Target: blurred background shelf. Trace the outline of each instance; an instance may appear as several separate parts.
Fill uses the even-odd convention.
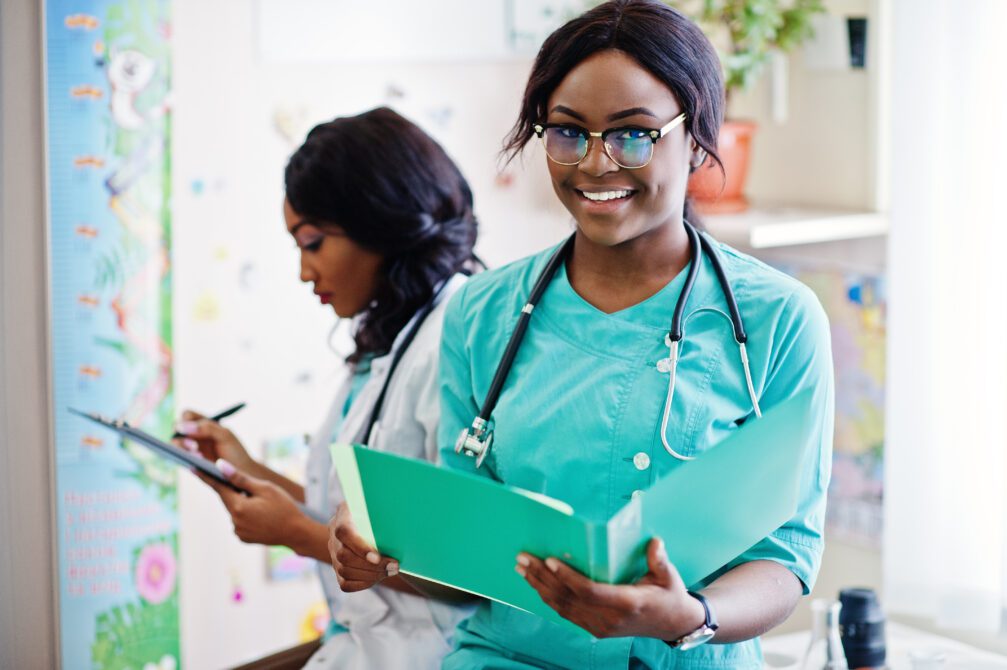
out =
[[[740,214],[707,215],[702,218],[708,231],[717,239],[730,245],[750,249],[764,249],[806,244],[885,236],[888,230],[888,216],[883,213],[849,209],[757,203],[753,203],[749,210]]]

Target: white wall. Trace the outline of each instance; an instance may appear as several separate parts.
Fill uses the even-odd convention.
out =
[[[47,343],[45,226],[44,211],[40,15],[39,4],[30,0],[5,0],[0,8],[0,243],[0,544],[0,669],[55,667],[57,656],[51,513]]]

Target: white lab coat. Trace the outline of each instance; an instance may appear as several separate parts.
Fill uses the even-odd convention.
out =
[[[471,613],[471,608],[452,606],[378,586],[362,592],[342,593],[330,564],[318,564],[321,581],[334,620],[350,630],[331,637],[309,661],[305,668],[350,670],[411,668],[440,668],[441,659],[451,648],[451,637],[458,622]],[[438,364],[443,315],[448,298],[464,283],[465,277],[459,274],[450,280],[438,297],[438,304],[425,320],[396,368],[369,444],[371,448],[434,462],[438,459],[437,428],[440,414]],[[366,424],[386,378],[391,360],[411,322],[394,342],[392,352],[371,362],[371,376],[360,390],[340,426],[339,422],[353,379],[348,373],[323,425],[311,439],[306,490],[307,506],[331,515],[345,498],[332,468],[329,448],[335,426],[339,425],[336,442],[362,442]]]

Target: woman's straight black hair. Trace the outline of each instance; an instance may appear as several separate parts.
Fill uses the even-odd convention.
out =
[[[432,299],[437,286],[458,272],[471,268],[478,226],[473,211],[473,196],[467,181],[442,147],[420,128],[391,109],[382,107],[351,117],[344,117],[316,126],[290,159],[285,171],[286,197],[294,211],[323,230],[334,226],[356,243],[383,256],[376,296],[360,317],[354,336],[355,350],[348,359],[351,363],[390,352],[394,339],[411,318]]]
[[[685,127],[695,141],[723,171],[723,166],[717,151],[717,140],[723,119],[725,98],[720,62],[713,46],[698,26],[680,12],[657,0],[610,0],[567,22],[548,37],[539,51],[526,87],[517,121],[505,140],[504,153],[512,160],[534,136],[533,126],[546,120],[549,97],[572,69],[592,55],[607,50],[617,50],[628,55],[666,85],[672,91],[686,116]],[[694,223],[699,222],[687,198],[684,217]]]

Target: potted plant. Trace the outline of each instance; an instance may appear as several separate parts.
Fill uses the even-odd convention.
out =
[[[718,50],[724,70],[728,117],[721,129],[718,150],[726,171],[726,181],[710,159],[694,172],[689,182],[689,193],[703,213],[725,213],[743,211],[748,207],[743,194],[748,170],[751,140],[756,128],[755,122],[730,119],[729,112],[732,92],[749,88],[754,83],[774,52],[789,52],[813,35],[812,16],[825,11],[822,0],[665,0],[671,5],[687,14],[702,27]]]

